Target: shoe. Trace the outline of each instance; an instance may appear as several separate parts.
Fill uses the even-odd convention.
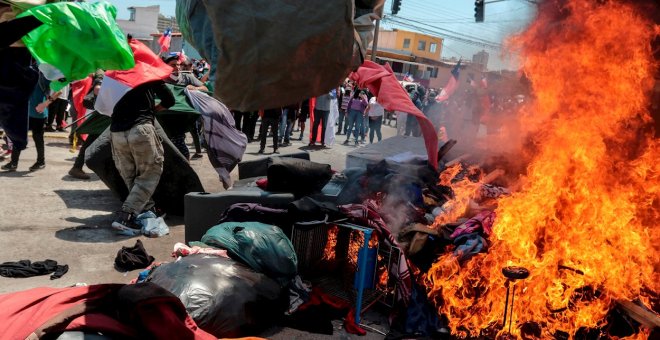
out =
[[[45,163],[43,162],[36,162],[31,166],[29,167],[29,171],[34,171],[38,170],[46,168],[45,167]]]
[[[59,127],[55,130],[58,132],[64,132],[66,131],[63,127]]]
[[[326,148],[326,146],[323,142],[321,145],[322,148]]]
[[[192,155],[191,158],[192,159],[198,159],[203,158],[203,155],[200,153],[196,153]]]
[[[348,145],[349,144],[349,140],[348,139],[343,142],[344,145]]]
[[[125,212],[120,212],[119,218],[112,222],[112,228],[121,231],[129,231],[140,230],[143,228],[135,222],[135,217],[133,214]]]
[[[259,149],[258,153],[261,154],[265,153],[264,152],[264,149],[262,148],[260,149]]]
[[[315,143],[313,142],[311,142],[307,145],[310,147],[314,147],[315,145]]]
[[[359,144],[358,140],[355,140],[355,146],[358,146]]]
[[[52,126],[48,126],[43,130],[46,132],[54,132],[56,131]]]
[[[365,140],[361,140],[360,143],[362,144],[366,144],[366,141]]]
[[[69,170],[68,174],[72,177],[77,179],[88,180],[90,179],[90,176],[81,169],[79,168],[74,167]]]
[[[1,170],[3,170],[7,172],[12,172],[17,170],[17,164],[15,163],[10,162],[0,167]]]
[[[275,154],[279,154],[279,153],[278,149],[274,149],[273,153]]]

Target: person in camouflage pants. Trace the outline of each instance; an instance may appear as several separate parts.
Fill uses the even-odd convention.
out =
[[[139,214],[154,207],[152,196],[159,182],[163,169],[164,153],[163,146],[154,126],[155,112],[172,106],[175,102],[173,95],[162,80],[140,85],[126,93],[115,106],[111,118],[111,142],[113,159],[118,170],[128,189],[129,193],[122,206],[122,210],[119,217],[112,223],[112,227],[118,230],[141,229],[141,227],[135,220]],[[155,97],[160,98],[160,103],[156,106]]]

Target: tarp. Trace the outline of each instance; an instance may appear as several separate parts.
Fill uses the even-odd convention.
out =
[[[193,108],[184,92],[185,87],[170,84],[166,84],[175,97],[175,104],[166,110],[160,111],[156,113],[156,117],[168,136],[172,136],[173,133],[177,134],[181,134],[187,131],[198,118],[201,114]],[[109,126],[111,121],[110,117],[94,112],[78,127],[77,132],[83,134],[101,134]]]
[[[157,187],[152,197],[157,207],[168,213],[183,216],[184,202],[184,196],[190,192],[203,192],[204,188],[198,176],[187,160],[176,148],[169,139],[157,121],[155,123],[156,132],[162,141],[164,154],[163,172]],[[85,153],[85,163],[89,169],[96,173],[112,192],[123,201],[127,197],[128,191],[126,186],[118,171],[112,158],[110,132],[107,128],[87,149]]]
[[[208,147],[209,160],[219,176],[225,189],[232,187],[232,181],[230,175],[231,172],[242,159],[248,143],[247,136],[236,128],[233,116],[228,108],[216,99],[201,91],[191,91],[186,89],[185,92],[196,109],[202,114],[205,140],[207,141]]]
[[[40,64],[42,70],[48,79],[52,80],[51,88],[58,90],[70,82],[84,78],[98,69],[125,70],[134,67],[133,55],[126,38],[116,22],[116,8],[108,2],[103,1],[95,3],[63,2],[43,5],[31,8],[18,15],[17,17],[33,16],[44,23],[23,37],[23,42]],[[53,73],[45,71],[54,69],[58,70]]]
[[[248,0],[206,0],[202,3],[211,22],[219,57],[216,67],[215,95],[232,110],[249,111],[286,106],[326,92],[340,84],[353,68],[355,33],[353,27],[353,0],[335,0],[317,1],[312,5],[307,0],[274,0],[270,1]],[[204,26],[204,19],[189,18],[190,27]]]
[[[231,256],[241,259],[253,269],[267,275],[283,284],[293,279],[297,272],[297,257],[292,244],[279,227],[256,222],[226,222],[215,226],[208,230],[200,241],[205,245],[227,249]]]
[[[385,110],[392,111],[399,111],[414,115],[418,120],[424,139],[430,165],[437,169],[438,157],[438,137],[431,121],[414,105],[409,96],[397,80],[389,64],[382,66],[371,61],[365,61],[363,65],[359,67],[357,71],[351,74],[351,79],[357,82],[360,88],[367,87],[371,93],[375,95]]]

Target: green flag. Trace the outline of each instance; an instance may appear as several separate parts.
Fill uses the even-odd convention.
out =
[[[116,9],[113,5],[104,1],[94,3],[62,2],[38,6],[28,9],[17,17],[32,16],[44,23],[23,37],[23,42],[40,64],[40,69],[46,77],[52,80],[51,87],[56,91],[70,82],[84,78],[98,69],[111,70],[126,70],[134,67],[134,58],[125,36],[115,21]]]

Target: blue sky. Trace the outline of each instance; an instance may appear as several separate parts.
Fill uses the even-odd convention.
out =
[[[442,37],[450,31],[455,35],[472,40],[476,38],[500,44],[507,36],[524,28],[534,16],[536,6],[525,0],[508,0],[487,4],[485,10],[485,23],[474,23],[474,0],[402,0],[401,9],[396,16],[391,16],[392,20],[385,20],[380,27],[389,29],[397,28],[431,34]],[[141,6],[160,5],[162,14],[169,16],[175,15],[175,8],[176,0],[107,0],[118,8],[118,18],[127,19],[129,14],[127,8],[133,6]],[[472,55],[483,48],[445,37],[442,54],[444,58],[455,57],[462,57],[466,59],[471,59]],[[485,49],[490,55],[489,69],[515,68],[515,64],[506,58],[500,58],[501,51],[490,49]],[[385,7],[385,15],[389,17],[392,0],[386,0]],[[418,27],[412,27],[394,22],[403,21]]]

